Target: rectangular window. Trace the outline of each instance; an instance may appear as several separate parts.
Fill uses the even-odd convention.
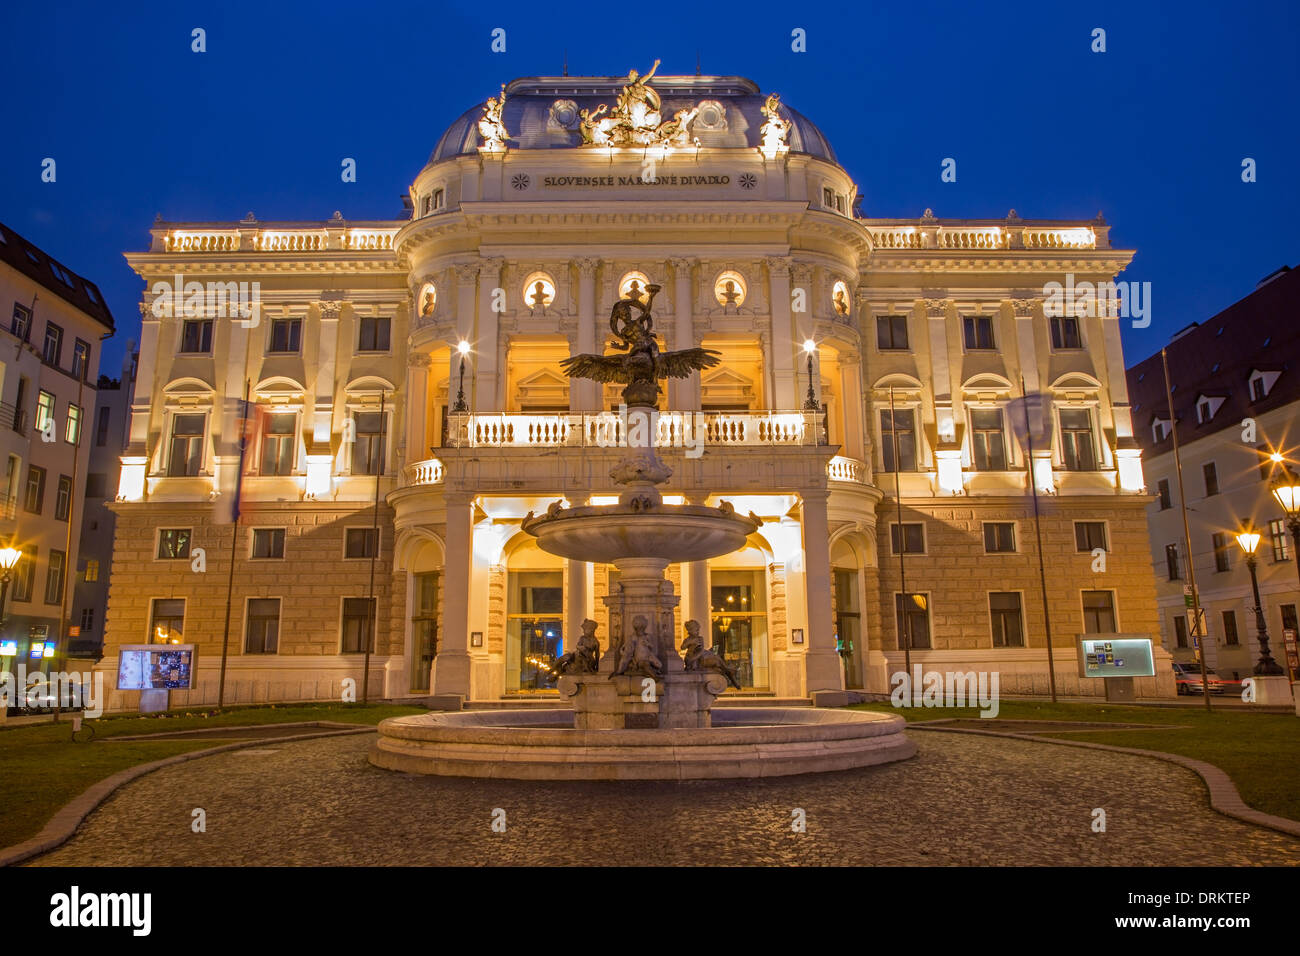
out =
[[[79,445],[81,421],[82,419],[82,408],[72,403],[69,403],[68,410],[68,416],[65,428],[65,442],[69,444]]]
[[[1097,462],[1095,457],[1090,412],[1086,409],[1060,409],[1060,419],[1063,449],[1062,457],[1065,470],[1074,471],[1087,471],[1096,470]]]
[[[206,354],[211,352],[213,324],[212,319],[193,319],[184,321],[182,328],[182,332],[180,352],[190,354]]]
[[[345,558],[370,558],[376,555],[377,537],[377,528],[347,528],[345,538]]]
[[[105,406],[98,409],[97,413],[96,430],[96,443],[97,447],[106,447],[109,433],[111,409]]]
[[[300,348],[301,318],[283,318],[271,320],[270,341],[268,351],[272,353],[298,353]]]
[[[989,603],[994,647],[1024,647],[1021,605],[1021,595],[1017,592],[989,592]]]
[[[1116,633],[1116,623],[1113,592],[1100,590],[1084,591],[1082,597],[1085,633]]]
[[[352,452],[352,475],[376,475],[380,473],[384,454],[384,434],[386,427],[386,418],[378,412],[356,412],[354,416],[354,429],[355,439]]]
[[[42,514],[46,473],[44,469],[29,464],[27,480],[25,488],[23,507],[25,511],[35,514]]]
[[[74,377],[85,380],[89,370],[90,344],[80,339],[76,339],[74,343],[74,353],[71,371]]]
[[[433,191],[431,201],[431,206],[433,210],[435,210],[443,208],[445,194],[444,189],[440,188]]]
[[[188,560],[190,556],[192,529],[188,528],[164,528],[159,530],[157,558],[167,560]]]
[[[1170,484],[1168,479],[1160,479],[1157,484],[1160,510],[1169,510],[1172,506]]]
[[[923,523],[903,523],[903,553],[924,553],[925,548]],[[890,527],[891,537],[891,553],[900,554],[900,538],[899,527],[898,523],[892,523]]]
[[[367,598],[344,598],[343,603],[342,632],[342,653],[363,653],[367,644],[373,654],[374,648],[374,600]]]
[[[67,521],[69,517],[73,486],[72,479],[64,474],[59,476],[56,492],[56,499],[54,516],[56,520]]]
[[[87,637],[94,633],[95,615],[93,607],[82,608],[80,615],[80,629],[82,637]]]
[[[1179,564],[1179,550],[1177,544],[1168,544],[1165,548],[1165,556],[1167,567],[1168,580],[1181,580],[1181,572]]]
[[[66,552],[58,550],[50,550],[45,593],[45,604],[61,604],[63,599],[63,589],[66,559]]]
[[[1176,647],[1181,648],[1188,648],[1188,638],[1187,619],[1185,615],[1176,615],[1173,619],[1174,626]]]
[[[913,409],[895,409],[892,413],[888,410],[882,410],[880,414],[881,426],[881,445],[883,468],[884,472],[903,471],[913,472],[917,470],[917,456],[916,437]],[[897,444],[898,460],[899,467],[895,467],[895,444]]]
[[[896,624],[898,639],[898,649],[902,650],[908,647],[915,649],[927,649],[931,647],[928,595],[921,593],[909,593],[906,597],[906,613],[904,613],[904,598],[902,594],[895,592]]]
[[[1207,498],[1219,494],[1219,486],[1217,476],[1217,470],[1215,462],[1208,462],[1203,465],[1203,474],[1205,486],[1205,494]]]
[[[32,314],[29,308],[15,303],[11,326],[11,333],[24,342],[29,341]]]
[[[386,317],[367,316],[360,319],[359,326],[358,352],[388,352],[390,345],[390,319]]]
[[[1212,541],[1214,553],[1216,572],[1227,572],[1231,570],[1229,547],[1229,539],[1226,533],[1219,532],[1212,535]]]
[[[51,366],[58,367],[60,361],[63,336],[63,330],[58,326],[52,323],[47,323],[44,340],[42,354],[44,361]]]
[[[1052,348],[1056,350],[1077,349],[1082,349],[1079,322],[1076,317],[1054,317],[1050,319],[1051,327]]]
[[[185,607],[185,599],[154,599],[152,607],[152,617],[149,643],[179,643],[183,642]]]
[[[262,441],[260,474],[264,476],[287,476],[293,473],[296,439],[295,431],[296,413],[276,413],[267,415],[264,420],[264,428]]]
[[[202,462],[202,447],[204,435],[205,418],[204,414],[177,414],[173,420],[168,476],[196,476],[200,474]]]
[[[1225,644],[1229,646],[1236,646],[1240,644],[1236,618],[1234,610],[1226,610],[1222,612],[1223,629]]]
[[[1297,616],[1296,605],[1292,604],[1281,604],[1280,611],[1282,621],[1283,637],[1286,630],[1291,630],[1295,631],[1300,630],[1297,623]]]
[[[1007,467],[1003,430],[1002,413],[1001,409],[976,409],[971,411],[972,444],[975,469],[982,471],[1005,471]]]
[[[905,315],[876,316],[877,332],[877,342],[879,350],[905,350],[909,348],[908,340],[907,319]]]
[[[1251,398],[1252,402],[1261,401],[1266,395],[1266,390],[1264,386],[1264,381],[1262,377],[1257,377],[1250,380]]]
[[[86,566],[84,572],[84,581],[88,583],[96,583],[99,579],[100,563],[98,559],[87,559]]]
[[[251,559],[279,559],[284,557],[285,529],[281,528],[253,528]]]
[[[1013,522],[987,522],[983,524],[984,540],[985,553],[1011,553],[1016,551],[1015,534],[1015,526]]]
[[[1091,552],[1096,549],[1109,550],[1107,539],[1105,522],[1074,522],[1077,552]]]
[[[1284,522],[1281,518],[1269,521],[1269,530],[1271,539],[1273,559],[1275,562],[1289,560],[1287,530]]]
[[[35,428],[39,431],[45,431],[49,425],[54,421],[56,400],[54,394],[41,389],[38,393],[38,399],[36,411]]]
[[[278,649],[278,636],[280,617],[280,600],[272,598],[249,598],[247,609],[247,625],[245,643],[245,654],[275,654]]]
[[[31,601],[34,589],[35,569],[38,559],[39,548],[25,548],[13,571],[14,579],[12,600],[19,602]]]
[[[988,316],[969,316],[963,318],[963,322],[965,346],[966,350],[991,350],[995,348],[993,333],[993,319]]]

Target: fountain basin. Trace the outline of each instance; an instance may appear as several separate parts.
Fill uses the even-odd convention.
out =
[[[556,710],[479,711],[426,714],[385,719],[379,726],[379,737],[369,754],[370,763],[391,770],[443,776],[563,780],[719,779],[781,776],[856,768],[906,759],[915,754],[915,744],[903,734],[904,719],[892,714],[813,708],[725,708],[713,711],[713,727],[684,729],[579,730],[555,728],[556,721],[572,721],[572,714]]]
[[[757,530],[757,523],[746,517],[701,505],[673,505],[657,504],[650,510],[638,510],[622,505],[584,506],[565,509],[550,517],[542,516],[525,523],[522,529],[536,537],[540,549],[557,556],[588,562],[609,563],[628,558],[655,558],[667,563],[704,560],[733,552],[744,547],[747,536]]]

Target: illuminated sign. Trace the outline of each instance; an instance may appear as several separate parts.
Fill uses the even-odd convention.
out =
[[[33,659],[38,659],[44,656],[45,642],[33,642],[30,647],[29,657]]]
[[[4,657],[15,656],[17,652],[17,647],[16,640],[4,640],[0,642],[0,657]]]
[[[150,644],[146,645],[125,645],[120,648],[117,681],[117,690],[192,689],[194,680],[195,646],[176,644]]]
[[[1081,676],[1088,678],[1126,677],[1144,677],[1155,676],[1152,640],[1112,637],[1108,639],[1083,639],[1080,643]]]

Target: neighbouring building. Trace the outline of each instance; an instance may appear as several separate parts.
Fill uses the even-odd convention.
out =
[[[1249,677],[1260,657],[1249,571],[1235,537],[1249,521],[1262,536],[1256,552],[1258,582],[1272,657],[1285,668],[1284,630],[1296,630],[1300,591],[1293,544],[1282,511],[1271,492],[1275,451],[1296,471],[1300,438],[1300,377],[1292,366],[1300,367],[1300,269],[1283,268],[1264,279],[1251,294],[1204,322],[1192,324],[1176,334],[1166,349],[1192,552],[1190,556],[1205,617],[1205,661],[1223,677]],[[1184,594],[1190,580],[1168,399],[1159,352],[1128,370],[1129,387],[1149,488],[1155,495],[1148,508],[1152,563],[1156,573],[1162,640],[1177,661],[1195,662],[1192,621]]]
[[[1080,633],[1157,633],[1140,455],[1131,427],[1118,320],[1112,315],[1051,318],[1044,309],[1049,282],[1112,280],[1134,254],[1112,246],[1105,221],[956,220],[862,218],[858,190],[816,125],[742,77],[524,78],[450,122],[409,190],[409,215],[394,221],[236,222],[155,222],[148,250],[126,256],[146,284],[138,378],[122,469],[103,667],[112,672],[117,645],[157,639],[199,646],[199,689],[174,695],[174,703],[215,701],[223,642],[228,650],[227,702],[337,697],[373,639],[371,694],[393,697],[449,694],[477,700],[554,692],[550,666],[590,616],[609,634],[603,598],[618,583],[612,568],[548,556],[520,528],[521,518],[556,501],[612,501],[618,387],[566,379],[561,359],[607,348],[610,307],[657,284],[656,330],[666,348],[716,348],[720,366],[666,385],[659,436],[673,473],[667,500],[727,501],[764,521],[742,552],[669,570],[684,619],[703,622],[749,692],[791,698],[845,686],[885,693],[904,660],[899,622],[907,615],[913,660],[929,669],[999,670],[1003,693],[1048,690],[1043,603],[1023,419],[1029,393],[1056,675],[1063,693],[1101,693],[1077,677],[1075,642]],[[1173,694],[1167,655],[1159,650],[1161,680],[1141,682],[1140,693]],[[238,533],[229,519],[238,488]]]
[[[70,651],[77,656],[98,658],[101,652],[112,562],[115,516],[110,506],[119,484],[121,457],[125,449],[138,356],[133,349],[134,343],[128,343],[128,354],[123,364],[120,379],[99,376],[96,402],[91,423],[89,459],[85,482],[85,507],[81,530],[81,552],[76,579],[71,624],[77,631],[70,641]]]
[[[17,548],[23,553],[11,573],[3,604],[3,623],[0,627],[0,669],[7,670],[24,660],[29,671],[39,666],[48,669],[68,650],[67,633],[58,632],[61,616],[71,613],[69,577],[79,567],[81,523],[90,446],[83,438],[96,402],[101,342],[114,332],[114,320],[95,283],[73,272],[7,226],[0,224],[0,308],[4,309],[0,347],[0,454],[4,459],[4,484],[0,491],[0,546]]]

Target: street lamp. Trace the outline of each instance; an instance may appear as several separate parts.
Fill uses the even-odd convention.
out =
[[[802,344],[807,357],[808,383],[808,392],[803,408],[808,411],[818,411],[819,407],[814,390],[813,381],[813,354],[816,350],[816,344],[812,339],[808,339]]]
[[[459,414],[468,412],[468,408],[463,391],[466,357],[470,350],[470,345],[467,341],[462,339],[457,346],[460,357],[459,380],[458,394],[452,411]]]
[[[0,549],[0,570],[4,571],[0,579],[0,626],[4,621],[5,617],[4,612],[6,596],[12,570],[22,555],[22,550],[11,547]]]
[[[1261,536],[1253,527],[1250,522],[1244,522],[1244,528],[1234,537],[1244,553],[1251,580],[1257,631],[1260,648],[1260,659],[1254,669],[1255,674],[1261,676],[1280,676],[1284,673],[1281,667],[1271,656],[1265,618],[1263,614],[1257,579],[1255,555]]]
[[[1300,575],[1300,479],[1282,461],[1280,455],[1275,454],[1272,461],[1281,468],[1274,468],[1271,492],[1285,514],[1285,522],[1292,535],[1297,551],[1297,568]]]

